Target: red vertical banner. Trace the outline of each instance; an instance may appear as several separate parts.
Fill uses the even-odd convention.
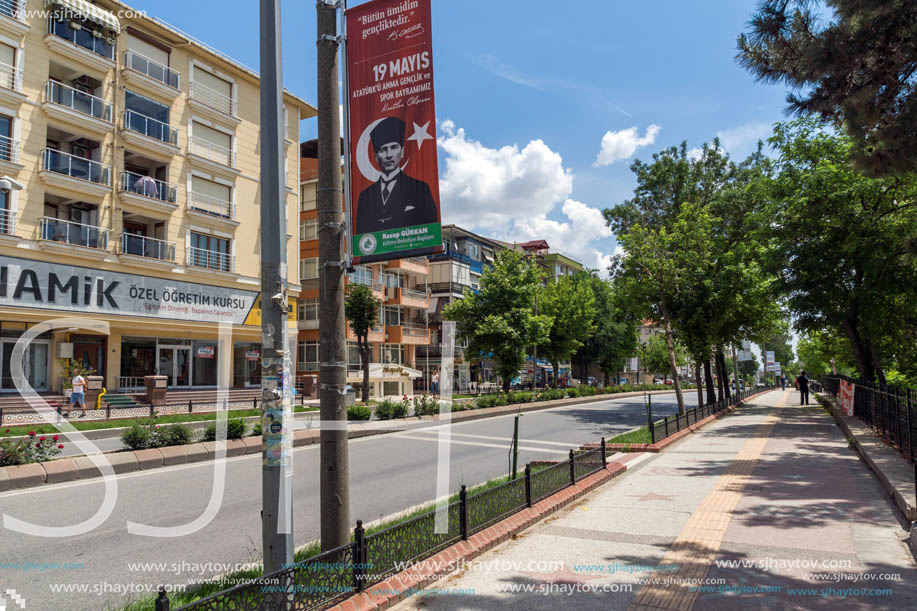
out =
[[[429,254],[442,246],[434,98],[430,0],[375,0],[346,10],[348,97],[350,116],[351,244],[354,263],[377,261]]]

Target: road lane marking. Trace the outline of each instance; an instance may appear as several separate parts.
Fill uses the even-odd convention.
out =
[[[502,445],[480,442],[463,441],[453,439],[448,443],[456,445],[467,445],[471,446],[495,448],[506,450],[510,449],[506,445]],[[547,448],[519,447],[520,451],[548,453],[567,455],[569,454],[569,450],[558,450]],[[402,439],[419,440],[438,443],[440,441],[436,438],[430,437],[416,437],[409,435],[398,435]]]
[[[547,441],[531,439],[524,439],[520,438],[519,442],[540,444],[557,445],[570,449],[570,448],[579,448],[583,443],[574,443]],[[453,431],[452,436],[465,437],[502,441],[512,441],[512,437],[503,437],[482,435],[455,433]],[[422,430],[417,430],[415,431],[411,431],[411,434],[416,433],[435,433],[434,431]]]
[[[742,497],[746,486],[780,416],[773,413],[767,415],[738,453],[694,512],[659,564],[665,566],[677,565],[679,569],[679,579],[704,580],[719,550],[732,514]],[[656,571],[647,578],[660,580],[655,584],[648,584],[641,588],[629,607],[627,611],[656,611],[663,609],[678,611],[691,611],[699,593],[690,591],[689,584],[661,584],[671,573]],[[786,405],[787,393],[783,392],[775,406],[778,410]]]

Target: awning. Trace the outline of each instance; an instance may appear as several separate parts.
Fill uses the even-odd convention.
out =
[[[59,7],[79,17],[96,23],[116,34],[120,33],[120,23],[116,15],[97,6],[92,4],[86,0],[45,0],[45,7]]]

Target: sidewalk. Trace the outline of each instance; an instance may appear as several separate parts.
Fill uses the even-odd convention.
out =
[[[634,610],[673,609],[917,609],[917,572],[912,554],[904,542],[909,525],[855,453],[830,416],[819,406],[798,407],[799,395],[793,391],[775,391],[758,397],[754,402],[692,434],[661,453],[631,458],[627,473],[428,587],[466,592],[443,595],[416,595],[392,607],[399,610],[530,609]]]

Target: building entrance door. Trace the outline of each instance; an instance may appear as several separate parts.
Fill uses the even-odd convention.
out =
[[[167,377],[167,386],[171,388],[189,387],[191,378],[190,371],[191,351],[190,347],[158,346],[157,351],[158,373]]]
[[[49,361],[50,349],[49,341],[33,340],[25,352],[23,360],[23,372],[28,382],[36,392],[44,392],[49,390],[49,381],[50,365]],[[3,340],[0,354],[0,391],[16,391],[12,375],[12,355],[16,340]]]

